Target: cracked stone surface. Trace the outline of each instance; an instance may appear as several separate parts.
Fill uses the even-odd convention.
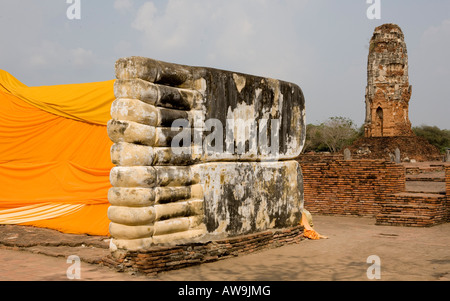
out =
[[[7,249],[28,251],[34,253],[42,254],[57,257],[67,257],[71,255],[78,255],[82,261],[89,263],[100,263],[102,258],[110,253],[109,248],[109,244],[110,238],[105,236],[95,236],[71,234],[62,233],[54,230],[29,226],[11,225],[0,225],[0,248]]]

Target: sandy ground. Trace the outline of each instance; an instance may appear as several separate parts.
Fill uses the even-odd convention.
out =
[[[95,263],[109,251],[105,248],[107,241],[103,238],[97,238],[58,234],[64,236],[65,244],[50,243],[45,244],[40,238],[39,232],[44,230],[47,243],[52,230],[28,228],[26,232],[32,232],[34,240],[42,243],[23,243],[24,227],[16,226],[0,227],[0,280],[68,280],[66,273],[72,262],[66,262],[69,255],[76,255],[82,258],[80,280],[91,281],[258,281],[365,281],[376,270],[380,272],[380,280],[421,281],[450,280],[450,223],[427,228],[382,226],[375,226],[375,219],[370,218],[323,216],[315,215],[314,220],[315,230],[330,238],[321,240],[305,240],[298,244],[290,245],[229,259],[162,273],[151,277],[121,273]],[[368,256],[376,255],[380,260],[379,268],[375,269],[374,262],[367,262]],[[87,240],[87,242],[77,244],[72,241]]]

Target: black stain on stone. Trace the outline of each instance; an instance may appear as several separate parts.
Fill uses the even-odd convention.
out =
[[[160,112],[161,116],[160,126],[165,127],[170,127],[174,121],[179,119],[188,120],[188,113],[185,111],[172,109],[160,108]]]

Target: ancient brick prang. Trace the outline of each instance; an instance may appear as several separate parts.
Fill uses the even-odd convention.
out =
[[[376,28],[371,39],[368,60],[366,96],[366,104],[365,137],[374,137],[412,136],[411,124],[408,116],[409,102],[411,96],[412,88],[409,84],[408,67],[408,58],[406,45],[403,33],[399,26],[392,24],[385,24]]]
[[[359,139],[349,148],[355,158],[391,160],[397,148],[400,152],[402,161],[414,160],[419,161],[442,160],[438,149],[423,138],[416,136],[412,130],[408,115],[409,105],[412,89],[409,84],[407,51],[403,33],[399,26],[392,24],[385,24],[375,28],[370,44],[367,71],[367,83],[365,99],[366,110],[365,123],[365,137]]]

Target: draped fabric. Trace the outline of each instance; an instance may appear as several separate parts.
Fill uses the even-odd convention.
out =
[[[7,93],[15,96],[33,106],[49,113],[79,121],[83,121],[92,124],[105,125],[110,118],[110,108],[113,97],[113,90],[114,80],[103,82],[49,86],[29,87],[20,82],[10,74],[0,69],[0,89]]]
[[[102,82],[79,84],[33,87],[28,87],[20,82],[7,72],[0,70],[0,224],[13,224],[30,225],[54,229],[67,233],[98,235],[109,235],[107,212],[108,205],[107,192],[110,187],[109,172],[113,166],[110,160],[110,150],[112,143],[107,135],[106,124],[110,117],[109,112],[114,96],[113,88],[114,80]]]

